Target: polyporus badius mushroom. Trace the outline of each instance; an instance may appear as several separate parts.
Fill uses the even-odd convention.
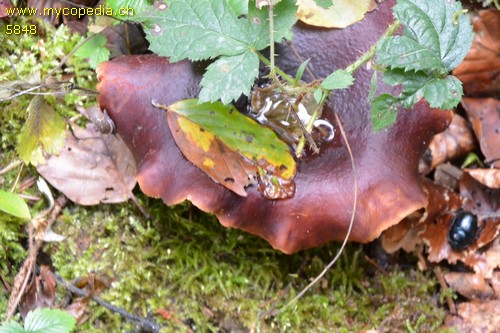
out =
[[[150,101],[157,100],[166,105],[180,100],[198,96],[200,76],[195,65],[187,61],[171,64],[168,59],[150,55],[123,57],[100,65],[98,69],[100,106],[114,120],[118,134],[122,136],[134,155],[138,168],[137,179],[143,192],[148,195],[162,198],[167,205],[179,203],[187,199],[202,210],[215,214],[223,225],[241,229],[264,238],[274,247],[287,253],[317,246],[331,241],[344,239],[350,223],[354,189],[350,158],[340,135],[322,145],[319,154],[309,154],[297,161],[296,190],[294,197],[283,200],[265,199],[254,185],[247,188],[247,197],[240,196],[214,181],[206,174],[184,158],[171,135],[165,112],[153,106]],[[397,223],[409,214],[426,205],[427,198],[421,187],[418,171],[418,163],[433,135],[445,129],[451,119],[451,113],[430,108],[425,101],[420,101],[413,109],[400,112],[395,125],[378,133],[373,132],[369,115],[370,103],[367,99],[372,71],[366,67],[355,73],[356,83],[349,89],[336,93],[329,101],[339,114],[353,152],[357,170],[359,198],[350,240],[366,243],[379,236],[382,231]],[[348,65],[375,43],[392,21],[391,7],[395,1],[386,1],[359,23],[341,30],[314,29],[301,25],[295,27],[293,45],[304,58],[310,58],[309,66],[318,77],[324,77],[334,70]],[[288,47],[282,46],[277,66],[292,73],[300,64]],[[323,115],[339,131],[332,111],[326,108]],[[379,92],[395,92],[394,88],[386,87],[379,81]]]

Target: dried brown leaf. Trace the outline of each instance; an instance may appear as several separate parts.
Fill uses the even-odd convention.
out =
[[[478,141],[480,145],[481,151],[486,158],[486,161],[495,161],[491,164],[496,168],[500,168],[500,100],[489,98],[484,99],[470,98],[463,98],[462,104],[472,125]]]
[[[54,303],[56,294],[56,282],[55,277],[49,266],[41,265],[40,268],[40,273],[35,275],[30,284],[26,290],[19,303],[19,309],[22,316],[25,317],[28,312],[40,307],[52,307]]]
[[[475,141],[474,136],[466,120],[457,114],[454,114],[450,126],[443,132],[434,137],[431,142],[424,158],[426,160],[421,160],[419,167],[421,173],[425,174],[429,172],[439,165],[445,162],[463,155],[471,151],[475,148]]]
[[[136,169],[135,162],[129,150],[119,137],[112,135],[105,135],[97,132],[94,128],[90,123],[85,129],[74,125],[72,134],[68,130],[66,144],[59,156],[51,156],[45,165],[39,165],[37,170],[46,180],[63,193],[71,200],[82,205],[95,205],[101,203],[116,203],[125,201],[132,196],[132,190],[136,183],[135,179]]]
[[[475,35],[471,49],[464,60],[453,72],[464,85],[464,90],[467,95],[472,96],[496,94],[500,92],[500,11],[496,10],[482,10],[473,19]]]

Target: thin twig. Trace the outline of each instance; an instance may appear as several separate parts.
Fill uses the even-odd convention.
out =
[[[314,285],[322,278],[338,259],[343,252],[348,240],[353,227],[356,210],[358,194],[357,177],[353,154],[337,112],[333,111],[340,130],[341,135],[346,145],[350,158],[352,166],[353,179],[354,191],[354,195],[353,211],[352,209],[350,224],[343,242],[336,256],[332,260],[314,280],[310,283],[296,296],[288,303],[278,311],[281,312],[299,299]]]
[[[96,296],[86,292],[86,291],[75,286],[67,281],[63,278],[57,274],[54,274],[58,282],[65,288],[71,292],[79,296],[86,298],[90,296],[93,301],[102,306],[108,309],[113,312],[117,313],[124,318],[137,324],[144,330],[148,332],[159,332],[160,328],[160,325],[135,315],[128,312],[124,309],[113,305],[103,300]]]
[[[303,57],[301,56],[292,44],[292,43],[290,40],[287,44],[296,58],[298,59],[300,63],[303,63],[304,61]],[[313,80],[317,80],[317,78],[309,67],[310,66],[306,66],[305,69],[305,70],[311,78]]]
[[[0,171],[0,175],[4,174],[8,172],[16,167],[20,164],[23,163],[21,160],[18,160],[11,163],[2,169]]]
[[[21,163],[17,176],[13,185],[11,189],[11,192],[14,192],[15,188],[16,188],[18,183],[23,169],[24,163],[25,162]]]
[[[443,291],[449,289],[449,288],[445,280],[442,272],[440,267],[438,266],[437,265],[434,271]],[[457,314],[455,305],[452,298],[449,295],[445,297],[451,314]]]

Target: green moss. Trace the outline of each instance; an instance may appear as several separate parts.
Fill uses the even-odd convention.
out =
[[[56,28],[40,20],[36,21],[41,25],[38,29],[40,33],[36,35],[27,34],[9,35],[5,34],[5,22],[0,21],[0,34],[2,38],[2,51],[0,57],[0,85],[7,86],[17,81],[23,81],[31,83],[36,83],[47,76],[49,72],[59,64],[64,57],[72,51],[83,38],[79,35],[71,32],[64,24]],[[27,117],[26,111],[32,96],[24,95],[12,100],[0,102],[0,118],[1,148],[5,150],[10,150],[17,145],[17,138],[21,128]],[[77,86],[91,89],[95,87],[97,81],[95,73],[90,68],[86,62],[71,57],[63,68],[54,74],[57,80],[69,81]],[[63,95],[46,95],[45,98],[50,105],[63,116],[72,117],[78,114],[75,109],[76,104],[80,102],[84,105],[95,104],[95,96],[84,94],[80,91],[75,90]],[[18,17],[15,21],[9,23],[23,25],[35,23],[26,17]]]
[[[261,331],[294,332],[300,331],[337,332],[377,328],[381,331],[409,331],[408,327],[424,332],[436,331],[443,321],[445,310],[438,305],[436,282],[432,276],[415,271],[394,271],[387,274],[373,274],[367,271],[361,245],[351,244],[334,267],[298,302],[277,315],[269,317],[262,316],[272,307],[280,309],[316,276],[336,253],[338,246],[333,245],[288,256],[271,249],[264,241],[242,232],[221,227],[214,217],[201,213],[186,203],[172,208],[165,207],[160,201],[141,197],[141,201],[150,209],[154,219],[146,221],[135,208],[127,204],[91,208],[75,207],[66,210],[55,231],[70,236],[62,244],[51,244],[48,248],[58,273],[67,279],[86,276],[89,272],[109,276],[113,282],[102,295],[105,300],[143,317],[152,316],[164,325],[164,332],[186,331],[183,321],[192,323],[200,332],[219,331],[221,323],[231,323]],[[106,330],[114,332],[131,330],[133,325],[93,303],[89,322],[79,327],[79,331],[92,332]],[[177,320],[168,321],[154,315],[158,309],[167,309]]]

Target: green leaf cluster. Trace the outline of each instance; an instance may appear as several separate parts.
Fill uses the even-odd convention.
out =
[[[172,0],[167,10],[153,9],[140,15],[137,20],[144,22],[147,36],[152,51],[162,56],[170,57],[171,61],[178,61],[186,59],[194,61],[209,59],[218,59],[208,67],[201,83],[200,102],[215,101],[220,99],[225,105],[237,99],[243,94],[248,95],[259,71],[259,51],[269,46],[270,37],[269,14],[267,6],[260,10],[255,7],[255,0],[249,1],[245,11],[245,1],[209,0]],[[284,38],[291,39],[291,27],[296,21],[295,13],[296,9],[294,0],[283,0],[274,7],[274,37],[276,41],[280,41]],[[241,18],[242,13],[247,16]]]
[[[76,57],[80,59],[88,59],[90,67],[94,69],[102,62],[109,60],[110,55],[110,51],[106,47],[107,39],[103,34],[99,33],[90,39],[79,48],[75,54]]]
[[[67,313],[58,309],[42,308],[38,308],[33,311],[30,311],[27,315],[24,323],[24,327],[15,321],[11,321],[0,326],[0,333],[67,333],[72,331],[76,324],[76,319]]]
[[[394,104],[401,104],[405,108],[409,108],[424,97],[431,107],[446,109],[452,108],[458,104],[463,94],[462,87],[459,80],[447,74],[462,61],[470,48],[473,37],[472,27],[468,16],[464,14],[460,3],[455,1],[435,0],[398,0],[397,4],[393,9],[396,17],[404,26],[403,36],[393,36],[382,39],[378,44],[376,50],[377,62],[386,67],[383,78],[384,82],[391,85],[401,84],[403,89],[399,97],[392,99],[385,95],[378,96],[374,101],[372,107],[372,120],[376,129],[381,129],[390,125],[395,121]],[[387,106],[382,102],[393,102]]]

